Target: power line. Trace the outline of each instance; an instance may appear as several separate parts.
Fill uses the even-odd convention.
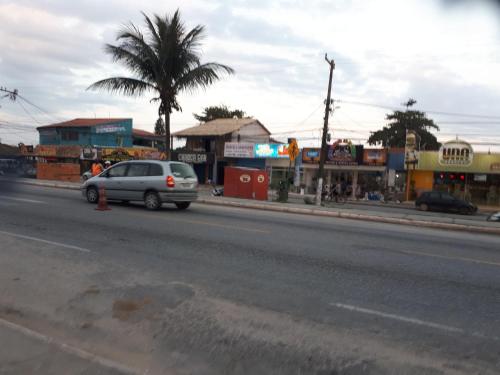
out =
[[[499,119],[500,121],[500,116],[494,115],[471,114],[465,113],[446,112],[442,111],[427,110],[423,109],[419,109],[420,111],[431,114],[435,114],[448,116],[463,117],[477,118],[494,119]],[[342,103],[373,107],[377,108],[388,109],[393,111],[400,110],[400,108],[391,106],[377,104],[360,102],[356,101],[350,101],[337,99],[337,101]]]
[[[35,104],[23,96],[18,94],[18,97],[22,100],[26,102],[28,104],[39,110],[41,112],[45,114],[45,115],[54,119],[58,122],[60,122],[63,120],[61,119],[56,117],[46,111],[46,110]]]
[[[41,123],[28,111],[20,101],[17,101],[17,102],[21,107],[26,114],[37,123],[40,125],[42,125],[42,123]]]

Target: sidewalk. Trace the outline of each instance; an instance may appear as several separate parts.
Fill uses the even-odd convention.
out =
[[[426,213],[414,210],[412,203],[386,204],[378,202],[349,202],[344,205],[322,206],[306,205],[303,200],[303,196],[296,194],[291,195],[290,203],[281,203],[273,201],[260,201],[223,197],[215,197],[211,195],[211,186],[201,185],[198,203],[281,212],[360,220],[434,228],[440,229],[459,230],[482,233],[500,234],[500,223],[486,221],[486,215],[478,216],[442,215],[430,212]],[[81,187],[79,183],[40,180],[23,178],[14,180],[18,183],[40,186],[77,190]],[[395,207],[403,209],[399,212],[391,211],[377,211],[377,207]]]

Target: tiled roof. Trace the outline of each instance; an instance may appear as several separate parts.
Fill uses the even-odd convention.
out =
[[[263,128],[268,134],[272,134],[257,120],[252,118],[232,119],[218,119],[207,122],[198,126],[193,127],[189,128],[173,133],[173,135],[177,137],[200,136],[220,136],[232,133],[238,130],[247,125],[256,123],[263,127]]]
[[[133,136],[141,137],[154,138],[162,139],[165,137],[163,136],[154,134],[154,133],[142,129],[138,129],[134,128],[133,131]]]
[[[38,127],[37,129],[59,128],[62,127],[91,127],[101,125],[110,124],[114,124],[121,121],[126,120],[132,120],[128,118],[77,118],[72,120],[64,122]]]

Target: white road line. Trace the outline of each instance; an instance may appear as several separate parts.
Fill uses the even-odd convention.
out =
[[[403,322],[427,327],[441,330],[453,333],[465,334],[468,335],[483,339],[488,339],[498,341],[500,341],[500,337],[494,336],[485,335],[481,333],[477,332],[473,332],[467,331],[463,329],[455,327],[432,322],[424,321],[419,319],[407,317],[395,314],[386,313],[379,311],[374,310],[341,303],[330,303],[329,305],[339,308],[345,309],[351,311],[382,317],[383,318],[397,320]]]
[[[23,235],[18,234],[4,231],[0,231],[0,234],[4,234],[5,235],[23,239],[33,241],[44,243],[69,249],[75,250],[83,252],[89,253],[92,251],[91,250],[84,248],[72,245],[65,244],[63,243],[46,240],[34,237]]]
[[[419,319],[411,318],[394,314],[386,313],[378,311],[350,305],[338,303],[330,303],[330,305],[335,307],[357,312],[368,314],[381,317],[400,321],[417,325],[422,326],[438,329],[450,332],[463,334],[467,332],[463,330],[463,329],[432,322],[424,321]]]
[[[17,201],[22,202],[31,203],[42,204],[46,204],[46,202],[37,200],[33,200],[29,199],[21,198],[8,197],[2,196],[4,197],[0,197],[0,199]]]
[[[0,325],[20,333],[48,344],[55,345],[59,350],[96,364],[121,372],[125,374],[136,375],[143,373],[111,360],[91,353],[79,348],[69,345],[54,338],[37,332],[25,327],[0,318]]]

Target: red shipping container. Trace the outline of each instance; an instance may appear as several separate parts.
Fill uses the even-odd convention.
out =
[[[268,200],[268,193],[269,179],[266,171],[252,168],[236,167],[225,167],[224,182],[224,196],[239,198],[261,200]]]

